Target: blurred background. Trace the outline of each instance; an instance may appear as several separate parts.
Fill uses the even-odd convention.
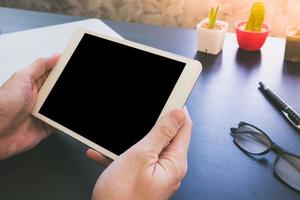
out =
[[[211,6],[219,5],[221,10],[219,19],[230,22],[230,31],[234,31],[234,23],[248,18],[249,12],[254,0],[0,0],[0,6],[26,9],[33,10],[52,12],[71,15],[76,15],[106,19],[131,22],[169,26],[192,28],[201,20],[206,17]],[[287,25],[300,25],[300,0],[264,0],[266,7],[266,17],[265,22],[271,25],[271,36],[284,37],[285,32]]]

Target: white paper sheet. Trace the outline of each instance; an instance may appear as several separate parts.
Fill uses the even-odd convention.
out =
[[[82,27],[86,28],[112,36],[121,38],[121,36],[114,31],[99,19],[90,19],[86,20],[51,26],[24,31],[1,35],[0,36],[0,86],[16,71],[21,68],[26,66],[32,62],[39,57],[43,57],[51,55],[57,52],[62,52],[73,33],[77,28]]]

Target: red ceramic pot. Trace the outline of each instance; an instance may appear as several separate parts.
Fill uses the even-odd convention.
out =
[[[270,31],[270,26],[266,25],[268,24],[263,24],[262,27],[262,31],[260,32],[247,31],[245,30],[244,29],[246,22],[244,21],[240,22],[239,21],[236,25],[236,30],[237,40],[240,48],[245,50],[248,51],[258,51],[263,45]]]

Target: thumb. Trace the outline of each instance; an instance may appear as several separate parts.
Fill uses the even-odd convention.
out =
[[[160,154],[161,152],[170,142],[177,134],[179,130],[183,124],[185,120],[185,112],[181,109],[175,109],[159,120],[152,129],[145,137],[141,142],[152,149],[156,154]]]

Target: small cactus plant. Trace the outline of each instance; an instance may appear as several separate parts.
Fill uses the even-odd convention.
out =
[[[248,31],[250,31],[261,32],[261,28],[264,20],[265,11],[265,7],[263,2],[257,2],[255,3],[254,3],[251,9],[251,11],[250,15],[246,24],[245,30]]]
[[[220,20],[217,20],[217,19],[219,12],[219,8],[220,7],[216,6],[215,7],[211,7],[208,16],[196,25],[197,31],[197,35],[198,51],[211,54],[213,55],[217,55],[223,48],[223,46],[227,30],[228,30],[228,22]]]
[[[213,6],[210,10],[210,12],[208,18],[208,29],[213,29],[215,26],[219,11],[219,7],[217,5],[216,10]]]

